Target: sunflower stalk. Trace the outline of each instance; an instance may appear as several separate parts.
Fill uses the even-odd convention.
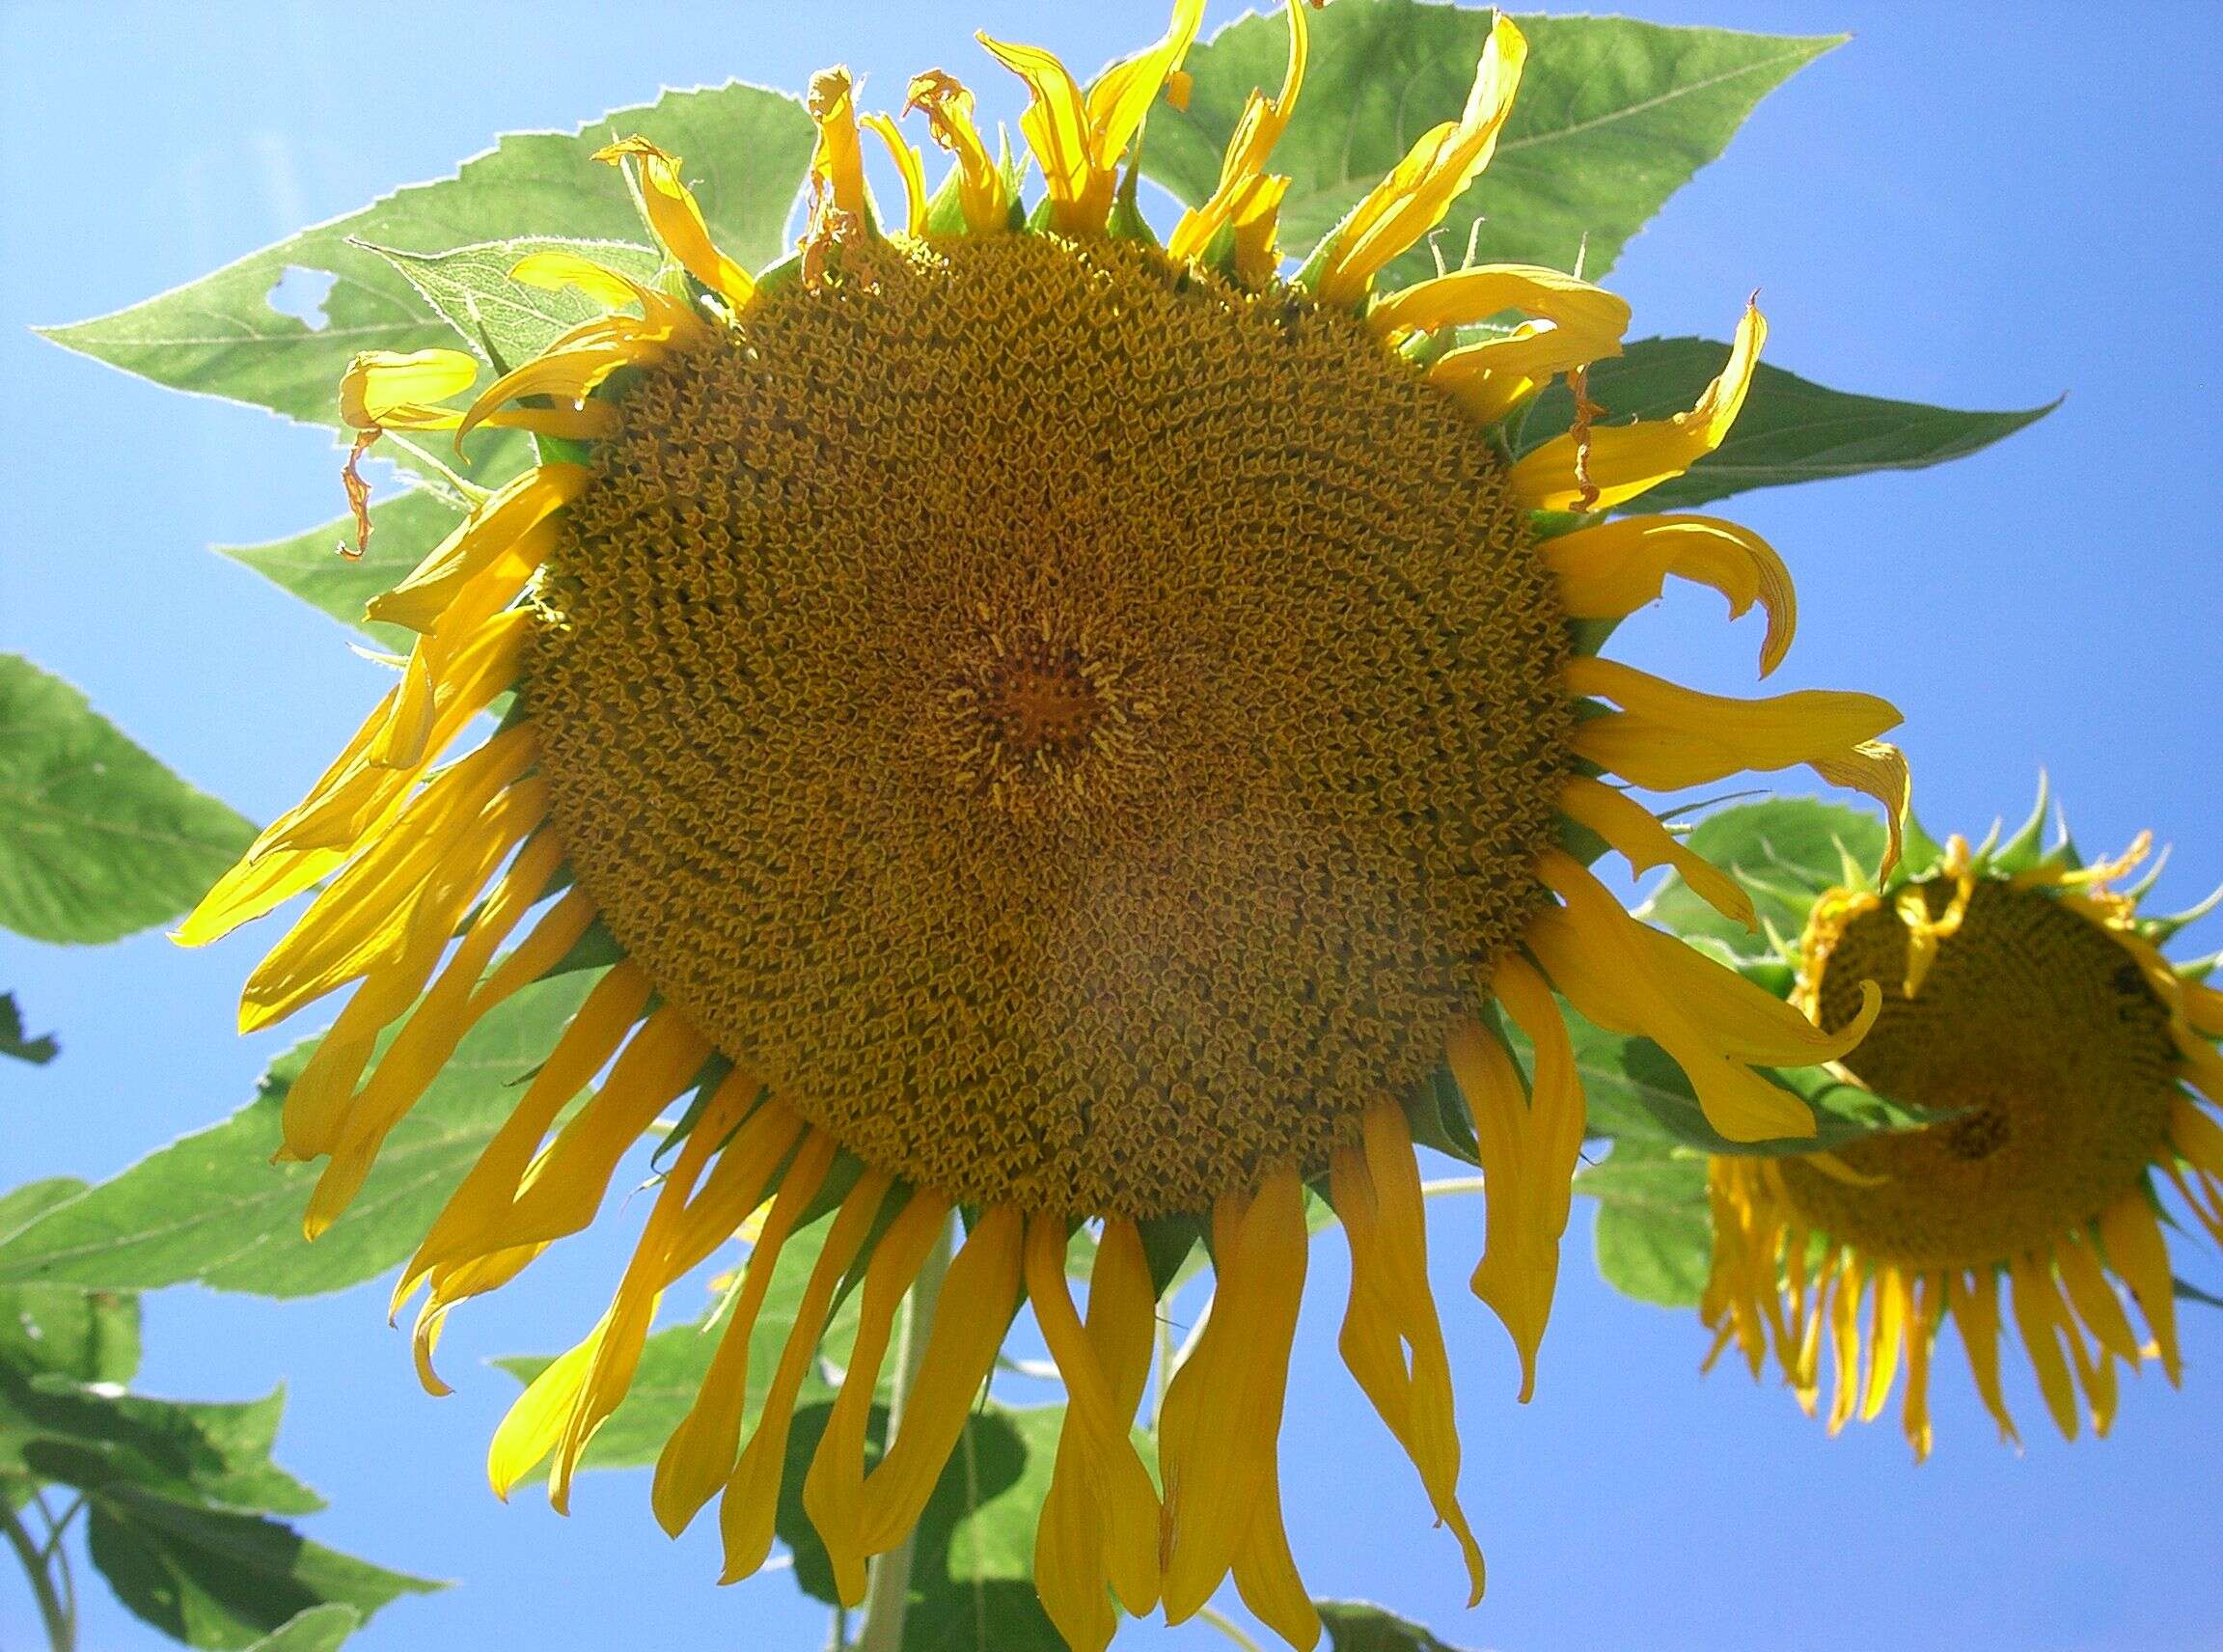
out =
[[[887,1438],[892,1443],[901,1422],[905,1403],[921,1367],[938,1296],[951,1257],[953,1233],[946,1222],[918,1275],[902,1312],[896,1365],[888,1406]],[[856,1652],[899,1652],[908,1606],[916,1532],[915,1528],[894,1548],[879,1556],[872,1563],[864,1605],[864,1624],[855,1645]]]
[[[0,1533],[20,1561],[34,1595],[51,1652],[72,1652],[76,1644],[74,1614],[56,1583],[56,1572],[67,1565],[56,1543],[41,1548],[12,1508],[0,1501]]]

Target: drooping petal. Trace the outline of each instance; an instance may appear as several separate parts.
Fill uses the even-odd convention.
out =
[[[1707,516],[1684,514],[1619,518],[1547,540],[1540,548],[1559,582],[1562,602],[1571,619],[1618,619],[1661,596],[1665,578],[1670,574],[1713,587],[1728,600],[1732,618],[1742,617],[1756,600],[1769,617],[1761,652],[1761,676],[1770,675],[1783,659],[1796,632],[1796,589],[1779,556],[1761,537],[1741,525]]]
[[[867,1553],[885,1553],[913,1529],[960,1436],[974,1400],[986,1379],[1017,1304],[1022,1280],[1024,1222],[1018,1209],[997,1205],[985,1212],[949,1266],[922,1360],[893,1441],[864,1485],[864,1544]]]
[[[1728,362],[1687,413],[1622,426],[1599,426],[1580,435],[1573,431],[1551,438],[1514,463],[1511,479],[1512,491],[1534,510],[1610,509],[1683,473],[1720,445],[1742,410],[1768,329],[1756,306],[1749,303],[1735,334]]]
[[[1656,933],[1629,915],[1583,867],[1557,850],[1539,857],[1539,873],[1568,904],[1539,914],[1526,935],[1530,950],[1554,984],[1585,1017],[1608,1030],[1650,1037],[1677,1061],[1690,1081],[1710,1123],[1731,1140],[1753,1141],[1812,1136],[1812,1112],[1798,1096],[1755,1075],[1732,1051],[1771,1045],[1784,1032],[1775,1021],[1782,1003],[1686,946],[1646,940]],[[1710,1017],[1716,1007],[1738,1012],[1730,1023],[1716,1028]],[[1688,1006],[1695,992],[1709,1007],[1705,1020]],[[1715,979],[1729,974],[1746,992]]]
[[[1354,307],[1366,295],[1375,275],[1439,224],[1451,205],[1487,166],[1514,101],[1526,53],[1526,41],[1504,14],[1497,14],[1460,119],[1430,128],[1336,230],[1320,269],[1316,291],[1322,304]]]
[[[1106,1574],[1125,1610],[1139,1616],[1156,1605],[1159,1584],[1158,1560],[1159,1499],[1128,1435],[1132,1409],[1122,1416],[1110,1377],[1073,1308],[1064,1278],[1068,1228],[1064,1217],[1037,1215],[1029,1219],[1025,1243],[1025,1279],[1039,1327],[1068,1389],[1068,1429],[1089,1479],[1093,1501],[1104,1512]]]
[[[746,1408],[752,1335],[784,1245],[823,1184],[837,1150],[832,1138],[814,1129],[805,1135],[750,1253],[744,1276],[709,1367],[690,1408],[661,1449],[652,1481],[651,1505],[657,1521],[668,1533],[676,1537],[732,1473],[740,1449],[740,1430]]]
[[[356,354],[342,376],[339,397],[342,421],[356,430],[453,428],[460,418],[456,410],[440,405],[470,387],[479,374],[480,361],[466,352],[435,347],[407,353],[377,350]]]
[[[1570,779],[1560,798],[1561,813],[1593,832],[1627,859],[1633,870],[1640,873],[1661,865],[1671,866],[1688,887],[1723,916],[1757,932],[1759,925],[1751,900],[1734,879],[1689,849],[1654,815],[1627,794],[1587,777]]]
[[[793,1410],[802,1384],[815,1355],[836,1288],[856,1258],[890,1188],[892,1179],[883,1171],[867,1169],[846,1195],[805,1286],[793,1323],[757,1420],[721,1499],[720,1523],[725,1560],[721,1583],[733,1583],[754,1575],[769,1556]]]
[[[917,108],[927,115],[930,132],[936,143],[954,156],[957,169],[959,200],[969,233],[975,234],[993,234],[1009,228],[1011,203],[1002,174],[985,145],[973,121],[974,96],[958,80],[938,69],[914,77],[907,90],[906,111]]]
[[[1073,1413],[1069,1410],[1060,1433],[1051,1482],[1040,1515],[1035,1551],[1035,1582],[1044,1609],[1074,1652],[1106,1652],[1118,1621],[1110,1600],[1112,1529],[1103,1505],[1099,1477],[1086,1460]],[[1108,1384],[1114,1419],[1133,1418],[1149,1375],[1155,1328],[1155,1292],[1139,1231],[1131,1221],[1107,1221],[1091,1269],[1085,1331]]]
[[[723,297],[736,314],[745,309],[753,296],[755,283],[747,271],[719,249],[712,240],[700,205],[679,177],[680,160],[640,136],[624,138],[597,151],[595,158],[615,166],[632,158],[649,224],[661,245],[695,279]]]
[[[857,1330],[840,1389],[809,1469],[804,1487],[804,1506],[826,1548],[840,1601],[851,1609],[863,1603],[867,1585],[862,1512],[866,1427],[897,1310],[935,1244],[948,1228],[952,1208],[948,1200],[929,1191],[914,1194],[878,1243],[867,1265]]]
[[[1225,1195],[1215,1213],[1215,1254],[1221,1277],[1213,1311],[1194,1354],[1169,1384],[1161,1429],[1161,1458],[1165,1476],[1164,1599],[1169,1624],[1194,1615],[1226,1576],[1273,1468],[1307,1247],[1302,1184],[1293,1169],[1269,1171],[1248,1205]]]

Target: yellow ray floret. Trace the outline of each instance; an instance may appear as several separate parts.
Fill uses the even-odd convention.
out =
[[[1721,444],[1743,408],[1766,336],[1766,323],[1755,304],[1748,304],[1735,334],[1728,362],[1688,411],[1666,419],[1597,427],[1582,434],[1572,432],[1556,436],[1521,458],[1513,468],[1513,485],[1534,509],[1548,510],[1610,509],[1685,472]]]
[[[984,234],[1009,229],[1011,200],[1002,172],[989,152],[973,120],[974,99],[971,92],[946,71],[934,69],[914,77],[907,90],[905,111],[916,109],[925,113],[934,141],[954,156],[960,204],[969,234]]]
[[[1442,123],[1418,138],[1404,158],[1358,205],[1332,236],[1317,273],[1316,290],[1321,303],[1333,307],[1354,307],[1365,298],[1375,276],[1441,222],[1451,205],[1486,168],[1512,109],[1527,49],[1524,37],[1502,13],[1496,19],[1466,105],[1457,121]]]
[[[1202,205],[1185,211],[1168,241],[1168,253],[1176,259],[1202,259],[1222,230],[1233,230],[1232,270],[1237,280],[1255,287],[1273,276],[1279,262],[1275,241],[1279,205],[1289,180],[1265,173],[1267,159],[1293,117],[1304,75],[1308,52],[1308,25],[1304,16],[1305,0],[1287,0],[1290,38],[1288,64],[1280,96],[1270,99],[1261,90],[1250,93],[1223,156],[1221,175],[1213,192]]]
[[[977,37],[989,51],[1029,84],[1031,101],[1020,124],[1045,178],[1055,227],[1067,234],[1099,234],[1107,222],[1116,186],[1117,168],[1154,100],[1180,65],[1202,18],[1203,0],[1176,0],[1172,23],[1159,44],[1106,70],[1084,94],[1056,55],[1035,47]]]

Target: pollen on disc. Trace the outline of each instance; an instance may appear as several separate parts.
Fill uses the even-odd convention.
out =
[[[1018,235],[842,247],[820,281],[767,294],[738,326],[616,387],[624,427],[599,447],[540,595],[524,685],[570,864],[624,950],[709,1038],[866,1161],[969,1200],[1139,1216],[1203,1207],[1272,1162],[1320,1166],[1368,1104],[1426,1082],[1451,1025],[1546,897],[1531,872],[1571,766],[1564,613],[1488,436],[1355,321],[1285,293],[1249,295],[1131,244]]]

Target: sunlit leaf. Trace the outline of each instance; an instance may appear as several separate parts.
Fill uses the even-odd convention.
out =
[[[1441,1640],[1425,1628],[1369,1602],[1323,1600],[1315,1603],[1328,1635],[1331,1652],[1462,1652],[1459,1648]]]
[[[55,1205],[0,1242],[0,1283],[65,1283],[111,1289],[150,1289],[189,1280],[223,1289],[285,1298],[334,1290],[374,1277],[409,1254],[450,1191],[517,1102],[516,1083],[537,1065],[592,981],[576,976],[532,986],[487,1014],[436,1077],[421,1102],[393,1131],[360,1196],[343,1218],[313,1246],[301,1237],[300,1222],[319,1166],[271,1163],[286,1090],[313,1046],[302,1044],[274,1063],[255,1101],[233,1117],[159,1150],[111,1180]]]
[[[135,1374],[140,1359],[139,1308],[135,1296],[114,1291],[92,1291],[70,1286],[0,1286],[0,1362],[23,1371],[57,1375],[80,1384],[124,1384]],[[12,1232],[50,1207],[84,1191],[86,1184],[73,1178],[52,1178],[21,1186],[0,1197],[0,1237]]]
[[[1530,262],[1601,276],[1660,206],[1724,147],[1762,96],[1844,37],[1775,37],[1707,28],[1667,27],[1617,17],[1519,15],[1531,48],[1517,102],[1488,172],[1449,210],[1440,241],[1448,262],[1457,262],[1478,217],[1477,258],[1484,262]],[[1489,9],[1384,0],[1341,0],[1311,16],[1311,64],[1294,119],[1272,154],[1270,168],[1292,178],[1281,217],[1283,246],[1301,252],[1340,220],[1426,130],[1461,113],[1493,15]],[[1286,61],[1288,27],[1276,13],[1242,17],[1189,53],[1194,82],[1186,113],[1164,104],[1153,110],[1142,153],[1145,173],[1193,205],[1216,185],[1223,151],[1252,88],[1278,89]],[[1435,269],[1426,249],[1414,249],[1382,278],[1386,288],[1423,278]]]
[[[1596,1260],[1601,1275],[1620,1291],[1636,1299],[1669,1307],[1696,1307],[1711,1268],[1712,1243],[1705,1159],[1688,1152],[1668,1151],[1639,1136],[1620,1139],[1603,1162],[1585,1167],[1575,1176],[1575,1190],[1598,1200],[1595,1234]]]
[[[771,262],[783,252],[785,223],[807,165],[813,128],[797,99],[761,88],[731,83],[717,89],[667,93],[655,105],[614,112],[571,134],[513,133],[445,179],[405,187],[356,212],[303,232],[196,281],[109,317],[45,329],[53,341],[165,385],[253,403],[303,422],[337,425],[336,386],[351,356],[362,350],[454,347],[458,335],[435,305],[384,257],[359,243],[429,254],[516,236],[548,235],[595,240],[639,240],[644,227],[617,170],[591,161],[592,151],[618,136],[641,133],[682,157],[712,232],[734,258],[751,266]],[[319,327],[272,308],[268,295],[289,267],[335,275]]]
[[[513,281],[509,273],[528,254],[557,252],[582,257],[644,283],[656,274],[661,257],[647,247],[618,241],[581,241],[543,236],[524,236],[424,254],[371,245],[470,345],[502,372],[538,355],[564,331],[604,314],[601,306],[572,289],[546,289]]]
[[[217,546],[217,550],[347,625],[367,634],[391,652],[405,653],[415,635],[400,626],[365,620],[364,607],[370,598],[394,587],[464,518],[462,510],[433,491],[420,488],[406,491],[370,507],[372,530],[366,551],[358,558],[343,553],[354,549],[354,523],[346,515],[287,538],[247,546]]]
[[[178,916],[228,867],[254,836],[251,824],[219,801],[189,786],[98,714],[79,691],[16,655],[0,653],[0,926],[44,942],[106,943]]]

